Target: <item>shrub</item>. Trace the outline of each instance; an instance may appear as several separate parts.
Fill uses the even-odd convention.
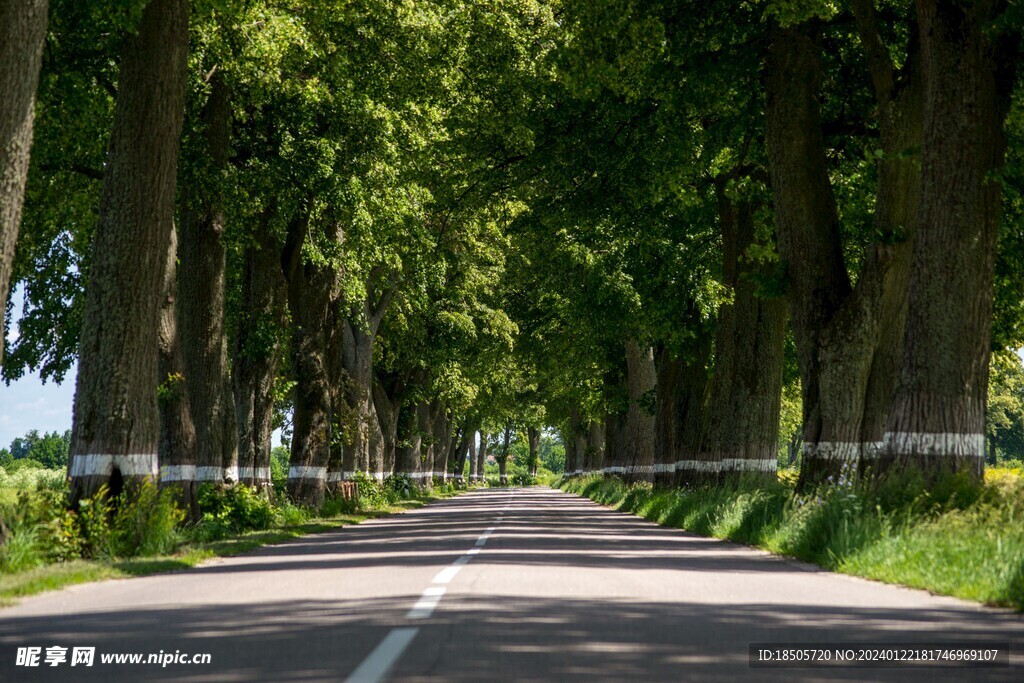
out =
[[[282,503],[274,509],[275,519],[278,524],[284,526],[298,526],[306,523],[309,519],[309,511],[305,508],[296,505],[287,499],[283,499]]]
[[[244,484],[238,483],[228,486],[224,485],[204,484],[199,488],[199,505],[202,517],[192,534],[202,540],[213,540],[230,534],[253,530],[261,530],[269,528],[274,521],[275,513],[269,501]]]
[[[527,472],[518,472],[509,477],[510,484],[514,486],[531,486],[537,483],[536,477],[532,476]]]
[[[42,565],[44,561],[44,554],[41,547],[37,530],[32,527],[10,530],[6,540],[0,548],[0,571],[8,573],[23,571]]]
[[[177,505],[173,493],[169,490],[161,491],[153,481],[146,479],[142,483],[122,492],[114,501],[110,535],[110,555],[117,557],[148,556],[171,553],[179,542],[177,527],[184,518],[184,514]]]
[[[364,472],[356,472],[352,479],[358,485],[359,493],[359,509],[379,509],[387,507],[399,500],[400,496],[395,490],[372,478]]]

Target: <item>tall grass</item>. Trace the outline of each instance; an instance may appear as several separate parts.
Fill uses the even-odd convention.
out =
[[[740,486],[679,490],[655,489],[648,484],[625,485],[620,479],[593,476],[561,481],[561,488],[665,525],[686,529],[703,535],[732,540],[818,564],[835,571],[911,586],[990,604],[1024,609],[1024,479],[1008,471],[991,474],[982,487],[961,479],[949,479],[926,491],[919,480],[905,479],[874,487],[847,482],[823,487],[808,495],[796,495],[791,479],[761,486]]]

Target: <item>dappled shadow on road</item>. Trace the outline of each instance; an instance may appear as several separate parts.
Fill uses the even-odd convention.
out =
[[[383,520],[266,548],[227,563],[207,565],[189,571],[196,575],[276,570],[342,570],[347,568],[443,565],[469,548],[485,528],[498,526],[480,560],[502,564],[617,569],[746,572],[767,572],[820,571],[809,565],[783,560],[742,546],[658,526],[625,514],[612,514],[587,501],[542,493],[525,489],[516,493],[516,504],[497,524],[495,515],[505,507],[505,496],[479,494],[451,500],[404,519]]]
[[[264,571],[252,583],[265,593],[244,604],[214,597],[197,604],[177,604],[125,605],[59,617],[0,617],[0,681],[41,680],[342,681],[397,625],[421,628],[393,672],[394,681],[763,681],[876,680],[909,681],[972,680],[1020,680],[1020,668],[954,671],[875,669],[817,670],[813,669],[753,670],[747,666],[750,642],[865,643],[869,642],[1010,641],[1016,651],[1024,650],[1024,621],[1015,613],[984,610],[957,601],[906,601],[896,607],[857,607],[849,600],[804,599],[830,574],[804,564],[771,557],[754,550],[661,527],[563,494],[531,489],[516,491],[515,504],[502,514],[509,497],[494,491],[467,495],[407,514],[298,540],[183,572],[177,584],[201,597],[210,594],[210,578],[243,582]],[[352,575],[342,570],[371,567],[385,575],[390,567],[424,567],[427,579],[465,551],[486,528],[496,530],[429,619],[411,622],[404,617],[420,593],[361,599],[274,600],[273,583],[289,571],[290,581],[303,581],[307,571],[336,570],[340,586]],[[156,667],[131,666],[56,670],[12,668],[16,646],[96,646],[98,652],[210,652],[212,665]],[[579,579],[586,571],[631,570],[615,575],[653,587],[628,600],[554,589],[555,597],[540,597],[528,589],[538,583]],[[676,585],[695,585],[710,572],[734,573],[736,592],[728,596],[659,594],[667,574],[645,574],[645,570],[674,573]],[[785,596],[770,593],[783,583],[798,590]],[[508,595],[511,579],[525,595]]]
[[[642,681],[821,680],[835,680],[1019,680],[1019,670],[999,670],[940,672],[920,670],[749,670],[747,660],[749,642],[786,641],[847,643],[959,640],[1012,640],[1019,651],[1024,644],[1011,614],[981,621],[971,609],[842,609],[770,604],[723,605],[495,597],[449,594],[432,618],[416,623],[422,628],[392,674],[395,681],[475,681],[498,680],[543,681]],[[288,601],[251,605],[232,605],[103,612],[67,616],[59,621],[49,618],[0,619],[0,680],[71,680],[67,667],[61,671],[11,669],[14,645],[91,645],[99,652],[151,652],[156,642],[166,652],[210,652],[213,663],[203,666],[75,668],[73,680],[341,681],[398,624],[416,595],[383,600]]]

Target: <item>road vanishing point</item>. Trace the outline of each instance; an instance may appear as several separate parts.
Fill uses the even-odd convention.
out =
[[[403,514],[315,535],[175,573],[81,585],[27,599],[0,612],[0,681],[570,681],[861,681],[1024,680],[1024,619],[1017,613],[836,574],[749,548],[666,528],[553,489],[534,488],[477,490]],[[917,644],[940,642],[1009,644],[1009,668],[751,668],[751,643],[827,644],[854,648],[865,643]],[[209,654],[209,663],[102,663],[101,654]],[[96,647],[93,666],[44,663],[48,647]],[[38,667],[16,666],[16,650],[30,645],[42,648]]]

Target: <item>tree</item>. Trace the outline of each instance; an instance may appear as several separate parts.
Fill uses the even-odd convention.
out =
[[[0,91],[4,93],[0,108],[0,332],[6,330],[6,314],[15,248],[19,230],[28,171],[35,113],[35,105],[43,47],[46,34],[48,0],[3,0],[0,4]],[[0,364],[3,363],[4,344],[0,344]]]
[[[1002,190],[995,177],[1004,163],[1006,139],[1003,129],[1016,76],[1017,34],[991,30],[1003,5],[984,3],[919,2],[918,6],[924,94],[920,198],[916,219],[920,230],[915,242],[910,284],[909,307],[899,381],[887,423],[883,452],[896,469],[919,468],[932,477],[944,472],[965,472],[980,480],[984,464],[984,436],[991,326],[994,268]]]
[[[127,37],[121,59],[116,112],[112,131],[97,227],[81,337],[69,471],[72,502],[91,496],[104,484],[119,477],[130,480],[156,476],[159,421],[157,402],[157,347],[155,343],[163,281],[173,223],[178,144],[184,113],[186,60],[188,48],[188,3],[181,0],[153,0],[143,8],[136,31]]]

